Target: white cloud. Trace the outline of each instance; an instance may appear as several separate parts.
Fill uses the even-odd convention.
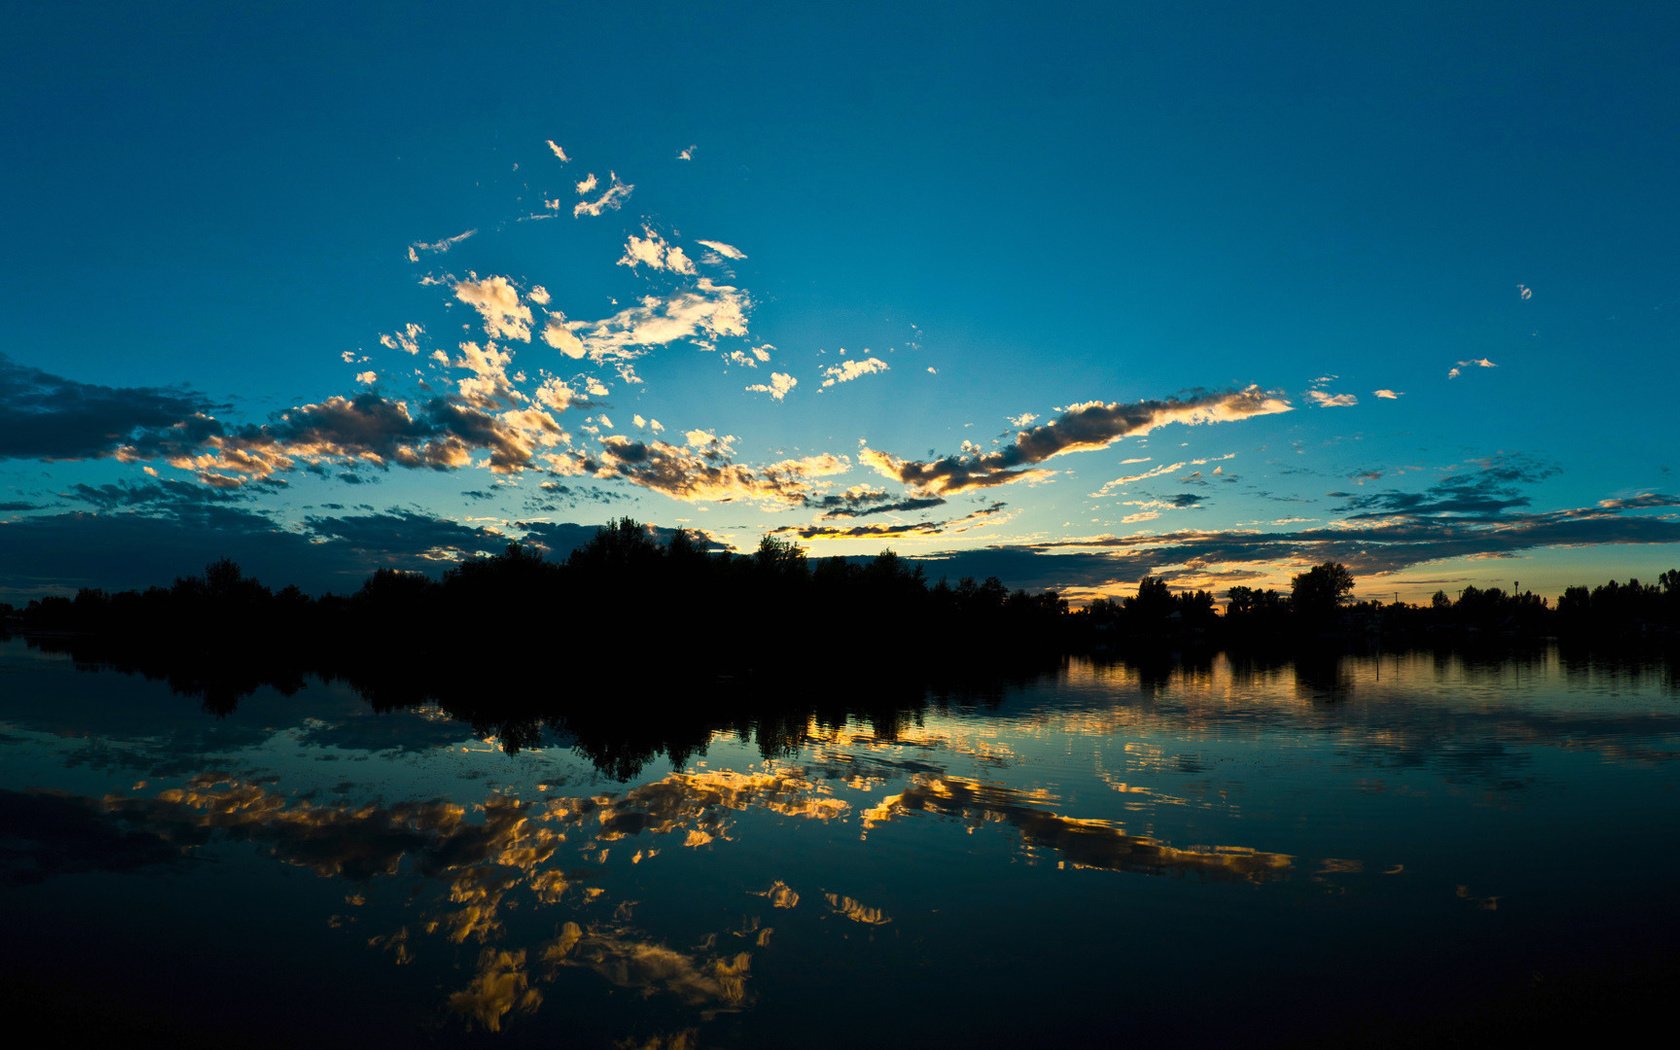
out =
[[[1399,392],[1385,388],[1374,391],[1374,396],[1380,399],[1395,400],[1402,396],[1404,392]]]
[[[627,266],[634,270],[639,266],[645,265],[654,270],[668,270],[681,274],[695,274],[696,268],[681,247],[668,244],[659,233],[644,224],[643,228],[644,238],[631,234],[626,244],[624,256],[618,260],[618,265]]]
[[[715,252],[719,255],[732,260],[746,259],[747,255],[739,249],[724,242],[700,239],[695,242]]]
[[[691,145],[679,151],[676,158],[685,161],[692,161],[697,148],[696,145]]]
[[[772,372],[770,384],[756,384],[745,387],[746,392],[754,392],[769,393],[774,400],[781,401],[791,389],[797,385],[797,379],[789,374],[778,372]]]
[[[573,213],[574,217],[580,217],[584,215],[600,216],[605,210],[618,210],[634,189],[634,185],[621,182],[614,172],[609,172],[610,184],[608,188],[600,197],[593,201],[580,201],[574,206]],[[580,184],[580,195],[590,192]],[[592,174],[587,181],[593,183],[594,178]]]
[[[1028,426],[1034,422],[1039,418],[1036,414],[1029,412],[1024,412],[1019,415],[1007,418],[1007,422],[1013,427],[1020,428]]]
[[[563,313],[557,310],[549,312],[542,336],[544,341],[550,346],[561,351],[566,356],[573,359],[580,359],[585,356],[586,350],[582,342],[575,333],[576,329],[582,326],[583,322],[568,322]]]
[[[1351,393],[1333,394],[1322,390],[1314,389],[1306,392],[1305,398],[1322,408],[1343,407],[1349,407],[1357,404],[1357,397]]]
[[[1489,368],[1489,369],[1498,367],[1493,361],[1485,358],[1458,361],[1456,366],[1450,369],[1448,375],[1448,379],[1457,378],[1462,375],[1464,369],[1472,367]]]
[[[849,360],[838,365],[822,369],[821,374],[825,377],[821,385],[826,388],[836,384],[850,382],[866,375],[887,371],[890,367],[883,359],[872,357],[868,358]]]
[[[477,310],[483,318],[486,334],[492,338],[503,338],[529,342],[531,335],[532,314],[530,308],[521,302],[518,291],[506,277],[493,275],[482,280],[469,272],[469,279],[452,285],[456,298]]]
[[[563,380],[551,376],[544,379],[535,392],[535,399],[540,403],[557,412],[564,412],[571,404],[576,396],[575,391]]]
[[[570,159],[563,148],[557,144],[554,140],[550,139],[546,141],[548,147],[561,163],[569,163]]]
[[[685,339],[707,340],[748,334],[746,315],[752,303],[742,290],[701,278],[693,289],[662,298],[654,296],[645,297],[639,306],[627,308],[608,318],[588,323],[562,322],[564,328],[577,334],[585,355],[598,364],[613,359],[634,359],[650,348]]]
[[[407,256],[410,262],[418,262],[420,253],[435,253],[439,254],[447,252],[460,243],[472,237],[477,233],[477,229],[469,229],[459,234],[433,242],[416,241],[409,245],[407,251]]]
[[[591,172],[584,179],[577,182],[575,186],[577,195],[582,196],[586,195],[594,190],[599,185],[597,176]],[[553,207],[558,207],[558,202],[555,202]]]
[[[405,327],[404,331],[390,334],[382,334],[379,338],[380,343],[388,349],[400,349],[410,354],[419,354],[418,337],[424,333],[424,328],[416,323],[408,323]]]
[[[378,378],[376,372],[372,370],[368,370],[357,374],[356,382],[369,385],[376,383]]]

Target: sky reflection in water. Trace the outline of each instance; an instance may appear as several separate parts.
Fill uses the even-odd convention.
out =
[[[1680,716],[1672,669],[1573,663],[1552,653],[1479,665],[1428,653],[1257,668],[1227,661],[1149,669],[1079,662],[982,707],[932,708],[884,725],[809,723],[774,746],[724,733],[680,769],[657,759],[623,783],[559,740],[511,756],[433,708],[376,714],[343,686],[314,684],[291,698],[264,689],[218,720],[157,684],[6,644],[0,703],[0,897],[13,920],[0,965],[41,985],[72,981],[87,1001],[184,1031],[338,1043],[396,1034],[422,1041],[676,1045],[888,1042],[1068,1040],[1189,1031],[1268,1044],[1473,1013],[1532,984],[1662,955],[1680,912],[1662,876],[1674,859],[1675,772]]]

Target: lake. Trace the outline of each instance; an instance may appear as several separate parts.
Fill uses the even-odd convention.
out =
[[[1146,1040],[1292,1045],[1487,1038],[1517,1025],[1608,1025],[1662,1015],[1677,969],[1680,692],[1673,665],[1573,657],[1552,649],[1487,660],[1424,652],[1258,664],[1228,658],[1138,665],[1074,660],[1040,677],[857,717],[818,715],[715,732],[700,750],[622,749],[553,724],[515,751],[431,705],[378,712],[345,683],[310,680],[289,695],[263,686],[220,715],[157,680],[75,664],[15,641],[0,643],[0,967],[11,1008],[74,1030],[182,1045],[410,1043],[614,1046],[1094,1045]],[[824,656],[812,678],[846,673]],[[856,683],[861,709],[876,685]]]

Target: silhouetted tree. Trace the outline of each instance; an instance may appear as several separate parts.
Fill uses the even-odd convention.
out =
[[[1291,604],[1297,614],[1315,624],[1323,624],[1332,619],[1341,605],[1351,597],[1354,584],[1353,576],[1342,563],[1325,562],[1291,579]]]

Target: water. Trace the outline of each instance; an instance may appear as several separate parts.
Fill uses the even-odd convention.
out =
[[[1093,1044],[1138,1039],[1276,1044],[1433,1040],[1541,1018],[1608,1024],[1655,1015],[1676,970],[1680,699],[1670,667],[1565,660],[1555,651],[1481,664],[1421,653],[1252,668],[1226,660],[1146,669],[1081,662],[975,703],[938,704],[871,721],[811,720],[758,735],[723,732],[679,767],[657,757],[621,783],[559,731],[513,755],[433,707],[377,713],[346,685],[312,682],[291,696],[262,688],[219,718],[155,680],[73,665],[10,641],[0,648],[0,970],[14,1007],[174,1044],[341,1045],[374,1039],[500,1045],[760,1046]]]

